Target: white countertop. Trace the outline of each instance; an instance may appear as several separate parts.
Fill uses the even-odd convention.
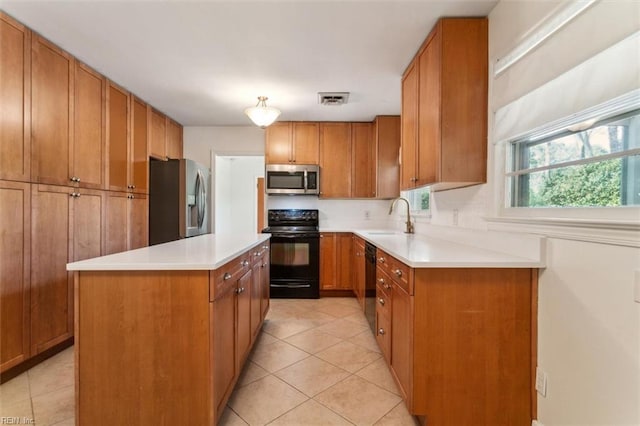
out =
[[[262,243],[271,237],[267,234],[223,235],[207,234],[143,248],[71,263],[67,264],[67,271],[146,270],[213,270],[221,266],[230,260],[251,248]]]
[[[411,267],[418,268],[435,268],[446,267],[469,268],[537,268],[545,266],[542,256],[526,257],[476,246],[418,234],[405,234],[396,230],[356,230],[351,231]],[[508,244],[505,244],[505,250],[508,250]],[[539,244],[543,244],[542,238]],[[543,249],[539,253],[544,253]]]

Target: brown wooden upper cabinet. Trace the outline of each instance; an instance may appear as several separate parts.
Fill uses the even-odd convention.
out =
[[[400,121],[399,116],[379,116],[372,122],[342,122],[320,123],[320,163],[321,169],[320,198],[392,198],[399,195],[399,171]]]
[[[47,183],[61,185],[74,184],[79,176],[75,176],[72,169],[73,155],[72,135],[73,131],[73,109],[74,59],[68,54],[46,40],[33,33],[32,39],[31,58],[31,122],[32,156],[31,165],[32,181],[38,183]]]
[[[373,127],[372,123],[351,123],[352,164],[350,169],[351,173],[351,197],[356,198],[366,198],[375,197],[375,187],[373,171],[374,167],[374,147],[372,133]]]
[[[183,131],[182,126],[155,109],[151,109],[150,139],[149,146],[149,156],[162,160],[175,159],[180,159],[183,155]]]
[[[131,96],[131,147],[129,189],[137,193],[148,193],[149,165],[148,151],[150,108],[147,104],[134,96]]]
[[[350,198],[352,191],[352,175],[351,171],[352,163],[351,123],[345,122],[332,122],[328,123],[321,123],[320,130],[320,197],[325,198]]]
[[[100,189],[106,188],[105,163],[106,98],[106,79],[101,75],[82,63],[75,61],[73,140],[71,152],[72,158],[72,173],[78,186]]]
[[[319,123],[313,122],[276,122],[267,128],[266,133],[265,160],[266,164],[286,164],[290,163],[303,164],[319,164],[319,148],[320,128]]]
[[[120,191],[127,191],[129,183],[129,121],[130,93],[109,81],[107,98],[108,108],[108,117],[109,185],[109,190]]]
[[[0,12],[0,67],[2,74],[0,81],[0,142],[0,179],[30,181],[30,152],[31,147],[29,118],[31,94],[30,90],[31,54],[31,33],[27,28]]]
[[[149,151],[149,156],[163,160],[167,159],[166,152],[166,116],[153,108],[151,111]]]
[[[183,129],[181,125],[171,119],[167,118],[166,131],[167,132],[166,139],[166,156],[171,159],[181,159],[183,156]]]
[[[487,132],[488,49],[488,22],[486,18],[442,18],[438,22],[405,72],[402,82],[402,156],[401,189],[408,189],[429,185],[436,191],[472,185],[486,182]]]
[[[106,222],[103,228],[104,232],[105,250],[104,254],[111,254],[148,246],[148,198],[146,194],[134,194],[123,192],[109,191],[106,195]]]
[[[373,196],[377,198],[394,198],[399,196],[400,186],[400,165],[399,160],[400,138],[400,116],[377,116],[373,123],[373,144],[372,173],[371,177],[374,194]]]

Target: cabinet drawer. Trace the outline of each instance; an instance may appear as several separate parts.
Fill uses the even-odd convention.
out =
[[[390,363],[391,335],[391,322],[388,316],[386,316],[378,310],[376,312],[376,328],[375,332],[376,340],[378,344],[387,363]]]
[[[412,268],[383,251],[379,249],[377,251],[377,264],[380,268],[383,271],[395,282],[405,290],[408,294],[413,295],[413,270]]]
[[[258,260],[262,260],[268,252],[270,245],[269,241],[265,241],[265,242],[258,245],[257,245],[249,250],[249,252],[251,255],[251,260],[254,264]]]
[[[210,301],[214,301],[216,297],[224,292],[227,286],[235,285],[239,278],[251,268],[251,257],[252,251],[249,251],[235,258],[219,268],[213,271],[212,276],[212,280],[210,284]]]

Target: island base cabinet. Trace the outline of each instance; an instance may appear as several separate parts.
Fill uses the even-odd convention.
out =
[[[209,271],[107,271],[107,272],[75,272],[75,293],[77,310],[75,355],[76,359],[77,425],[110,425],[211,424],[211,398],[209,344]]]
[[[211,340],[212,344],[211,351],[211,365],[213,365],[213,405],[217,418],[222,413],[239,375],[238,367],[236,362],[237,356],[237,350],[235,324],[237,308],[236,299],[236,286],[229,286],[221,293],[211,305]]]
[[[536,415],[535,391],[533,387],[532,368],[535,364],[536,342],[537,271],[532,269],[501,269],[475,268],[455,269],[423,268],[415,270],[415,292],[411,298],[394,283],[392,315],[392,342],[391,367],[400,386],[406,389],[408,408],[411,413],[425,416],[427,424],[434,426],[441,425],[484,424],[512,426],[528,426]]]

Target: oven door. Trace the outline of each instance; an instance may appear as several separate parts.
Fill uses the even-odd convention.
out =
[[[274,298],[319,298],[319,233],[296,234],[276,233],[271,235],[270,264],[270,296]]]

